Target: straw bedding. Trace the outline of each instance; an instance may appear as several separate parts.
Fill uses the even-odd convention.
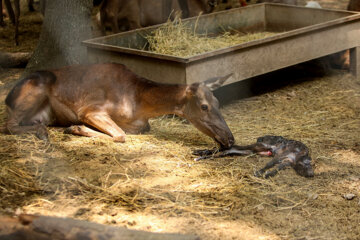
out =
[[[275,91],[236,101],[221,110],[238,143],[245,144],[254,142],[259,135],[274,134],[300,140],[310,147],[316,174],[314,179],[308,179],[298,176],[291,168],[268,180],[253,177],[253,172],[263,166],[269,158],[255,156],[227,158],[194,162],[191,150],[214,147],[213,142],[190,125],[176,118],[158,118],[151,121],[152,130],[148,135],[128,136],[126,144],[120,144],[98,139],[64,135],[62,129],[50,128],[51,143],[47,144],[30,135],[18,136],[0,135],[1,172],[0,177],[0,208],[2,213],[11,213],[17,209],[30,213],[74,217],[110,224],[125,225],[136,229],[196,233],[206,239],[230,239],[243,232],[248,233],[244,239],[276,239],[280,238],[297,239],[304,237],[319,239],[356,239],[360,232],[359,202],[360,188],[360,150],[359,141],[360,85],[349,74],[335,73],[330,76],[294,84]],[[353,200],[344,200],[343,195],[349,193],[357,195]],[[4,104],[1,104],[1,123],[5,121]]]

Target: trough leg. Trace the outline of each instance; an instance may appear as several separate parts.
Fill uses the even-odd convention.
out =
[[[359,80],[360,78],[360,47],[350,48],[350,70],[353,75]]]

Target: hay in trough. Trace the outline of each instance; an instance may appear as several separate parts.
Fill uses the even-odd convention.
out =
[[[246,34],[238,32],[234,34],[229,32],[225,32],[217,36],[211,37],[206,34],[197,34],[195,29],[190,28],[187,24],[182,22],[178,17],[173,21],[169,21],[152,32],[152,34],[146,36],[149,45],[148,50],[159,54],[170,55],[181,57],[188,57],[203,53],[220,49],[251,41],[265,38],[273,35],[276,33],[268,32],[264,32],[250,33]]]

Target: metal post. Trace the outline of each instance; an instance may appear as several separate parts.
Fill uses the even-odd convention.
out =
[[[360,47],[350,48],[350,72],[358,79],[360,79]]]

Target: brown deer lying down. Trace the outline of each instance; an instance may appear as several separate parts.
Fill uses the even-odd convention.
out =
[[[234,142],[233,136],[219,110],[219,104],[211,91],[220,86],[231,74],[224,77],[210,79],[203,83],[194,83],[190,85],[173,85],[156,83],[138,76],[123,65],[112,63],[70,66],[55,70],[34,72],[20,81],[10,92],[5,101],[7,108],[8,118],[3,131],[10,134],[20,134],[33,131],[40,139],[48,139],[47,131],[45,126],[52,125],[68,127],[65,132],[83,136],[112,137],[114,141],[125,142],[125,133],[137,134],[150,130],[148,119],[154,117],[166,114],[175,114],[188,120],[199,130],[212,138],[224,148],[230,148]]]
[[[255,144],[244,146],[233,145],[230,149],[222,150],[197,150],[192,153],[201,156],[194,160],[199,160],[214,157],[218,158],[228,156],[257,154],[267,156],[273,156],[272,160],[266,164],[266,166],[255,173],[255,176],[260,177],[265,173],[264,177],[266,178],[274,176],[281,170],[285,169],[286,167],[291,166],[300,175],[306,177],[313,177],[314,173],[311,164],[311,158],[309,155],[309,149],[302,143],[298,141],[286,139],[280,136],[266,136],[258,138]],[[266,170],[271,168],[278,164],[277,168],[274,170],[265,172]]]

